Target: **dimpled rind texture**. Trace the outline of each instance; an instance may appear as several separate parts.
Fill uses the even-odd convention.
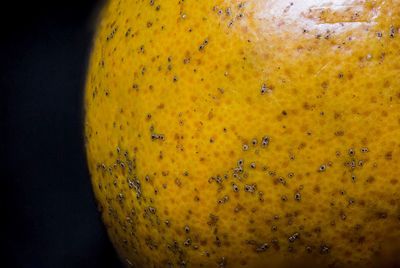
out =
[[[399,265],[400,233],[400,1],[337,1],[207,0],[109,0],[100,15],[88,70],[85,97],[85,138],[88,162],[98,206],[109,235],[124,265],[131,267],[381,267]]]

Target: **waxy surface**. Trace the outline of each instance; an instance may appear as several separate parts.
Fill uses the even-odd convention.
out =
[[[398,261],[400,228],[400,1],[390,1],[279,1],[257,0],[247,2],[212,0],[208,1],[112,0],[107,3],[100,17],[87,78],[85,104],[85,133],[88,161],[98,205],[112,241],[125,265],[136,267],[306,267],[359,267],[383,266]]]

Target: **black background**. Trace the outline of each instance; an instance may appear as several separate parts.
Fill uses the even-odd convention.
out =
[[[83,113],[82,100],[86,69],[97,12],[102,5],[101,1],[70,0],[68,1],[15,1],[7,5],[1,3],[0,26],[0,87],[1,91],[0,102],[1,111],[0,140],[0,147],[3,157],[0,163],[1,188],[1,233],[0,242],[2,245],[0,267],[120,267],[116,254],[107,238],[105,230],[95,206],[86,164],[82,137],[83,133],[82,124]]]

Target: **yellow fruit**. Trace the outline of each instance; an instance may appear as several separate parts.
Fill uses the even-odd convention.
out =
[[[400,1],[396,0],[325,0],[289,1],[255,0],[242,2],[234,0],[109,0],[101,14],[87,77],[85,104],[85,133],[87,154],[95,195],[111,240],[126,266],[143,267],[381,267],[399,264],[400,234]]]

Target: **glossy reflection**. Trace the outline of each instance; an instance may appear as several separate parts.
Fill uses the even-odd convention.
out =
[[[333,33],[342,33],[350,31],[363,31],[377,24],[377,19],[381,14],[381,6],[385,5],[385,1],[336,0],[331,1],[325,0],[317,1],[319,0],[292,1],[288,0],[256,0],[243,3],[244,7],[242,13],[243,17],[237,17],[231,22],[232,26],[235,22],[240,24],[244,27],[257,27],[256,35],[268,35],[272,33],[276,35],[281,35],[290,32],[291,35],[299,35],[302,31],[311,32],[316,34]],[[236,1],[240,4],[242,2]]]

